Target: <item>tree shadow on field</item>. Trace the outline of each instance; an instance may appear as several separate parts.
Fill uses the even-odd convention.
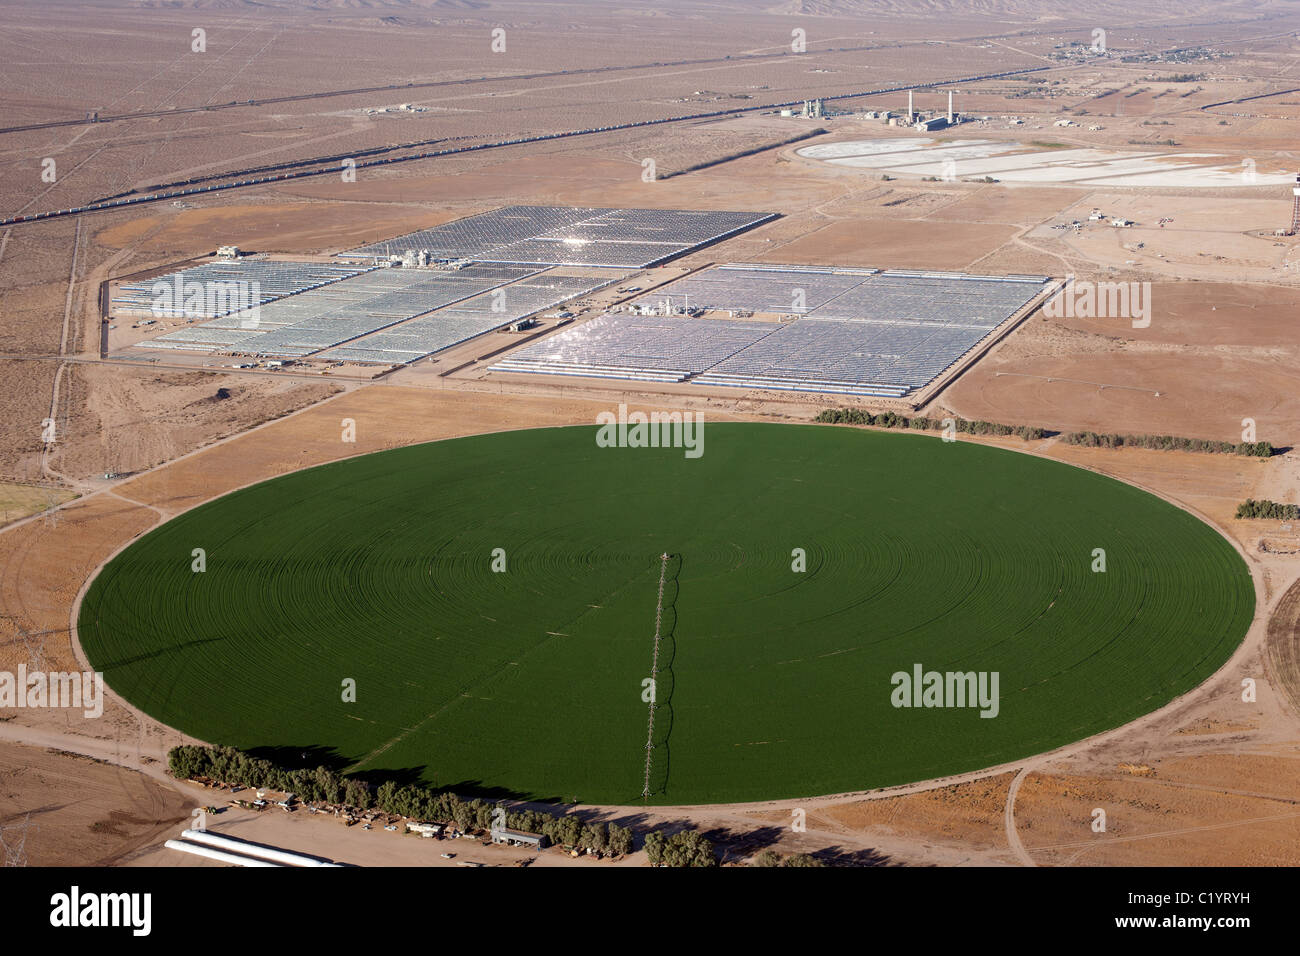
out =
[[[444,781],[435,777],[431,780],[425,775],[436,768],[418,767],[371,769],[348,774],[348,776],[365,782],[374,790],[387,781],[391,781],[399,787],[408,786],[417,786],[433,791],[452,793],[464,801],[479,799],[491,802],[504,801],[515,804],[563,805],[566,801],[558,796],[545,796],[541,797],[504,787],[489,785],[479,779],[463,779],[459,781]]]
[[[314,769],[321,766],[340,774],[352,761],[339,753],[336,748],[317,745],[265,745],[244,750],[249,756],[269,761],[278,767],[288,770]]]
[[[534,804],[552,807],[570,802],[559,796],[540,797],[503,787],[486,784],[479,780],[464,780],[457,782],[445,784],[436,784],[437,789],[450,791],[465,800],[480,799],[490,802],[505,801],[515,804]]]
[[[412,766],[397,768],[376,768],[347,772],[357,759],[341,755],[335,748],[318,745],[266,745],[242,751],[251,757],[263,759],[286,771],[313,770],[322,766],[342,776],[364,782],[374,791],[381,785],[390,781],[399,787],[416,786],[433,791],[448,791],[465,800],[480,799],[494,802],[499,800],[522,804],[527,803],[554,806],[573,802],[559,796],[538,796],[498,786],[489,785],[480,780],[464,779],[453,783],[427,777],[435,768],[428,766]]]

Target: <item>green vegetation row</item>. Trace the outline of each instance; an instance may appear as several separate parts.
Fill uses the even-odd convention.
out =
[[[719,863],[711,843],[697,831],[683,830],[668,836],[655,830],[647,834],[645,845],[648,860],[653,866],[665,865],[672,867],[713,867]]]
[[[821,867],[826,866],[823,862],[810,854],[799,853],[784,857],[770,848],[761,851],[755,856],[752,865],[756,867],[768,868],[779,867]]]
[[[822,410],[813,421],[820,423],[862,425],[893,429],[934,430],[943,430],[945,420],[925,417],[905,417],[892,412],[873,413],[866,409],[851,407]],[[978,420],[969,420],[953,418],[953,426],[958,433],[1003,436],[1015,435],[1027,441],[1043,439],[1048,433],[1041,428],[1028,426],[1015,426]]]
[[[545,835],[552,844],[617,856],[632,852],[634,845],[633,829],[599,821],[585,822],[577,814],[553,814],[531,809],[512,809],[480,799],[466,801],[447,790],[383,780],[376,786],[354,776],[341,775],[327,767],[289,769],[231,747],[183,745],[172,748],[168,755],[169,771],[178,779],[208,779],[222,784],[292,793],[303,802],[337,804],[358,812],[374,809],[411,820],[454,824],[462,832],[490,832],[498,808],[504,809],[506,827]],[[645,845],[652,864],[665,863],[670,866],[712,866],[718,863],[712,844],[698,832],[686,830],[667,837],[656,830],[646,834]]]
[[[1257,500],[1249,498],[1238,506],[1236,513],[1236,518],[1256,518],[1286,520],[1300,520],[1300,504],[1275,502],[1270,500]]]
[[[1154,450],[1174,450],[1268,458],[1274,454],[1274,447],[1266,441],[1236,443],[1165,435],[1131,435],[1083,431],[1060,434],[1062,443],[1081,446],[1108,448],[1133,447]],[[813,421],[820,423],[862,425],[893,429],[934,430],[943,429],[945,420],[925,417],[906,417],[890,411],[875,414],[864,408],[847,407],[822,410]],[[953,425],[958,433],[1003,436],[1016,435],[1028,442],[1057,434],[1035,426],[1016,426],[979,420],[953,418]]]
[[[1127,435],[1084,431],[1067,433],[1061,436],[1061,441],[1068,444],[1090,447],[1112,448],[1133,447],[1154,450],[1169,450],[1238,455],[1267,458],[1275,454],[1270,442],[1264,441],[1235,443],[1231,442],[1188,438],[1166,435]]]

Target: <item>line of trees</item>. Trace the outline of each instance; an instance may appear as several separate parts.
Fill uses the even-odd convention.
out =
[[[1027,441],[1043,439],[1047,434],[1044,429],[1032,426],[1016,426],[979,420],[968,420],[959,418],[943,419],[924,417],[906,417],[890,411],[874,413],[867,409],[852,407],[822,410],[813,421],[820,423],[862,425],[893,429],[897,428],[919,430],[943,430],[949,420],[956,432],[976,435],[1017,436]]]
[[[672,867],[710,867],[717,866],[719,861],[711,842],[697,831],[683,830],[668,836],[658,831],[651,831],[646,835],[645,846],[649,862],[654,866],[665,865]]]
[[[533,809],[512,809],[481,799],[463,800],[451,791],[387,780],[372,788],[365,780],[341,775],[323,765],[314,769],[288,769],[230,747],[176,746],[168,754],[169,771],[178,779],[206,778],[228,784],[292,793],[305,803],[325,802],[343,805],[358,811],[374,809],[409,819],[453,823],[463,832],[488,831],[499,821],[498,808],[505,811],[505,827],[544,834],[551,843],[618,856],[632,852],[635,836],[630,828],[600,821],[586,822],[574,814],[556,815]]]
[[[750,865],[756,867],[824,867],[825,865],[822,861],[806,853],[799,853],[784,857],[770,848],[763,850],[754,857]]]
[[[875,413],[863,408],[846,407],[822,410],[813,421],[820,423],[862,425],[893,429],[942,430],[950,421],[956,432],[975,435],[1017,436],[1027,441],[1037,440],[1055,434],[1042,428],[1031,426],[1016,426],[979,420],[908,417],[890,411]],[[1132,447],[1153,450],[1173,450],[1267,458],[1274,456],[1275,450],[1268,441],[1234,442],[1190,438],[1168,435],[1132,435],[1078,431],[1059,435],[1063,443],[1085,447],[1110,448]]]
[[[256,757],[231,747],[207,747],[191,745],[182,745],[170,749],[168,756],[169,771],[179,779],[203,777],[235,785],[294,793],[307,802],[326,802],[350,805],[365,810],[375,806],[375,798],[366,782],[357,778],[345,777],[323,766],[312,769],[286,769],[265,758]]]
[[[1244,442],[1238,443],[1164,435],[1127,435],[1085,431],[1068,433],[1061,436],[1061,441],[1068,444],[1090,447],[1112,448],[1133,447],[1155,450],[1171,450],[1223,454],[1234,454],[1253,457],[1269,458],[1274,454],[1274,449],[1268,441]]]
[[[1289,520],[1300,520],[1300,504],[1274,502],[1270,500],[1257,500],[1249,498],[1237,506],[1236,517],[1240,519],[1247,518],[1255,518]]]

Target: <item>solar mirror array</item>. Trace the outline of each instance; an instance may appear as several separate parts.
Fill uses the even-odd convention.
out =
[[[113,307],[135,311],[146,311],[160,318],[214,318],[247,308],[322,287],[368,271],[374,267],[361,265],[243,259],[239,260],[209,262],[149,279],[123,284],[110,302]]]
[[[210,351],[263,356],[300,357],[310,355],[498,287],[507,282],[533,274],[538,267],[477,265],[454,271],[380,269],[243,312],[165,334],[147,343],[143,347]]]
[[[476,215],[341,254],[344,263],[289,263],[250,259],[205,264],[142,283],[123,286],[114,305],[149,309],[154,282],[184,289],[187,283],[258,283],[259,295],[233,306],[152,311],[161,318],[208,319],[137,344],[141,348],[286,358],[318,357],[325,360],[391,364],[409,363],[613,283],[635,269],[658,263],[774,218],[773,213],[515,206]],[[380,268],[395,259],[420,260],[417,268]]]
[[[605,270],[593,275],[558,275],[548,272],[532,275],[517,282],[464,299],[430,314],[388,327],[381,331],[320,354],[321,359],[366,363],[401,364],[438,352],[577,296],[584,295],[613,283],[623,276],[625,272]],[[513,269],[521,267],[504,266],[495,268]]]
[[[1047,276],[993,276],[817,267],[731,264],[712,268],[667,285],[642,300],[643,307],[658,309],[662,316],[610,314],[530,346],[493,366],[502,371],[693,382],[705,385],[901,397],[934,381],[1046,289]],[[739,313],[747,318],[679,318],[673,313],[683,309]],[[771,321],[747,321],[750,313],[770,315]],[[677,355],[692,355],[691,363]]]
[[[427,250],[433,258],[462,258],[480,261],[646,268],[774,219],[776,214],[751,212],[515,206],[495,210],[342,253],[342,258],[371,260]]]
[[[676,383],[700,373],[774,333],[780,326],[770,322],[720,321],[673,316],[629,316],[606,314],[529,346],[493,366],[496,370]]]

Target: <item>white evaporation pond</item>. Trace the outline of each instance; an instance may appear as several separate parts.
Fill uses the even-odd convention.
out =
[[[1253,185],[1270,186],[1293,183],[1293,173],[1256,173],[1249,176],[1241,163],[1216,154],[1189,153],[1167,154],[1084,148],[1022,152],[1024,145],[1014,141],[972,140],[941,141],[918,138],[890,138],[810,146],[798,150],[799,155],[839,166],[887,170],[908,175],[968,178],[990,176],[1005,183],[1183,187],[1200,188]]]

